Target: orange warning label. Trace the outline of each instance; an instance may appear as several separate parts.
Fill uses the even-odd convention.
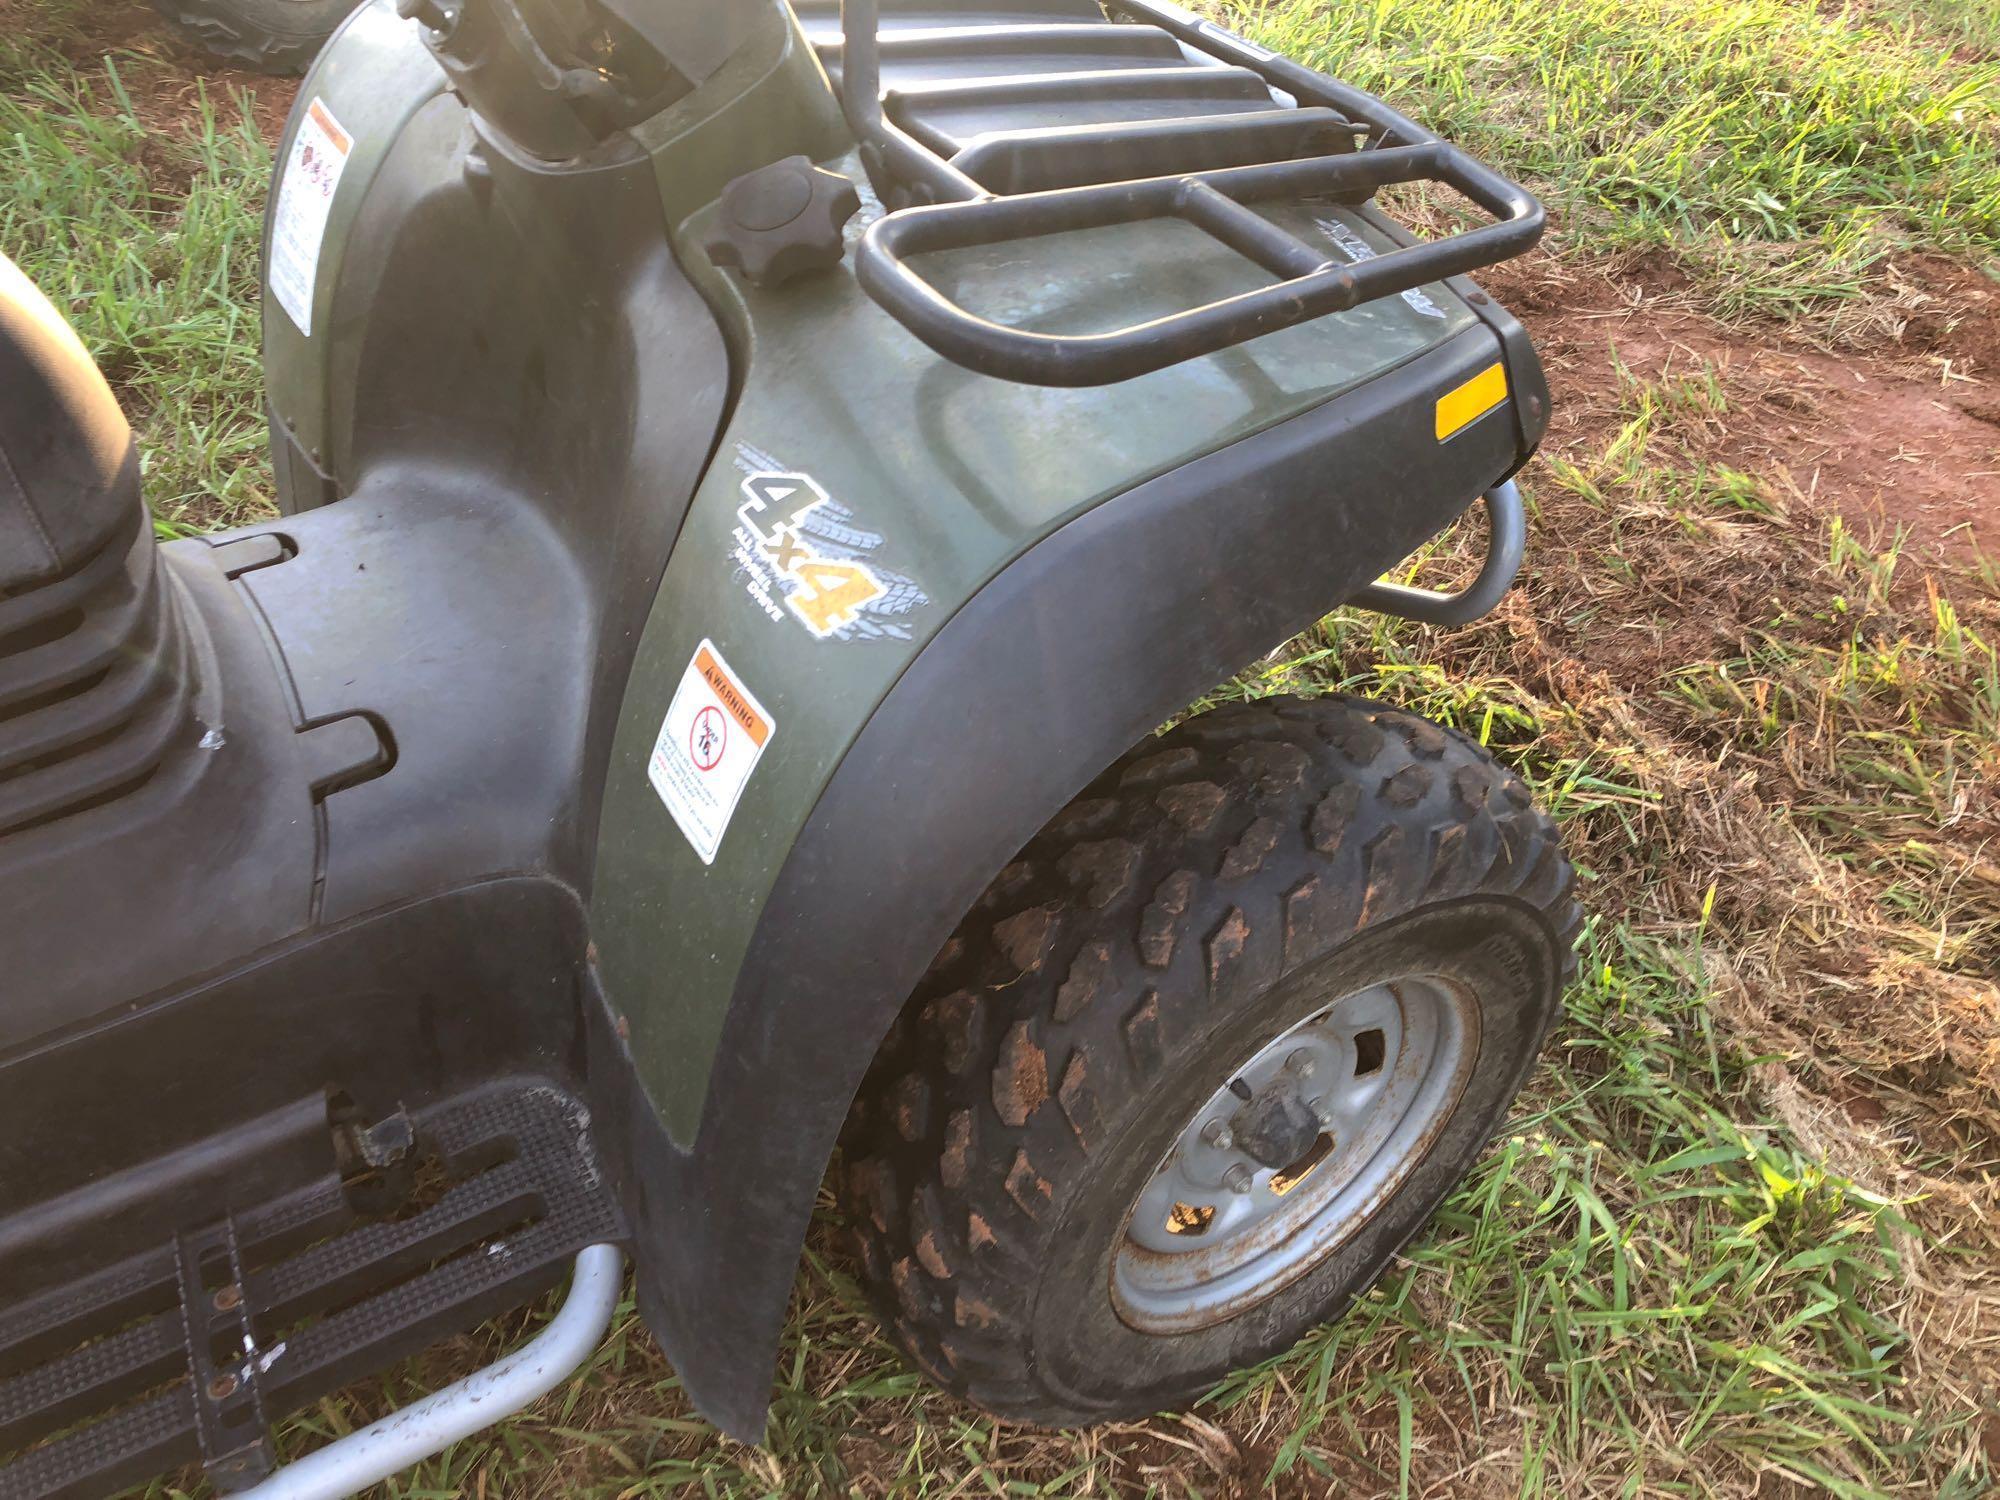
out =
[[[310,118],[326,135],[332,147],[344,156],[351,150],[352,139],[344,129],[338,124],[319,98],[315,97],[310,103],[308,113]]]
[[[724,708],[759,747],[768,740],[772,726],[769,720],[755,707],[705,642],[697,652],[695,660],[696,670]]]
[[[712,864],[748,781],[775,730],[775,722],[709,641],[703,640],[688,665],[655,742],[648,766],[649,780],[703,862]]]

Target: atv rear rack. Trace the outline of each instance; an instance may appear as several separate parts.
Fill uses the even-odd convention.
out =
[[[1317,318],[1500,262],[1529,250],[1543,235],[1545,213],[1534,196],[1366,92],[1279,58],[1163,0],[1104,0],[1106,10],[1158,28],[1186,47],[1283,93],[1296,103],[1174,118],[1046,127],[991,134],[944,155],[936,130],[930,143],[898,120],[900,95],[881,89],[880,0],[841,0],[840,87],[843,107],[886,200],[909,203],[869,227],[856,254],[859,282],[873,299],[936,353],[979,372],[1026,384],[1085,387],[1122,381]],[[1189,223],[1280,279],[1275,283],[1139,324],[1099,333],[1051,334],[997,324],[956,303],[911,265],[915,255],[1163,218]],[[1248,205],[1273,199],[1318,196],[1359,204],[1385,185],[1442,182],[1485,210],[1495,222],[1352,264],[1315,248]],[[1027,103],[1051,80],[1010,76],[952,81],[926,91],[929,103]],[[1207,66],[1101,75],[1131,97],[1157,96],[1156,74],[1205,75],[1217,70]]]

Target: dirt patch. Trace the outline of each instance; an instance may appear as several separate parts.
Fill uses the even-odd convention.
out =
[[[80,73],[101,76],[110,59],[141,123],[155,132],[186,135],[198,128],[203,96],[218,104],[239,95],[247,99],[260,134],[274,146],[281,136],[299,86],[296,79],[269,76],[221,65],[189,43],[144,0],[112,0],[89,6],[57,36],[60,51]]]
[[[1906,552],[1925,561],[1965,562],[2000,545],[2000,287],[1977,271],[1936,256],[1909,257],[1895,266],[1909,311],[1899,335],[1874,352],[1831,354],[1791,340],[1729,327],[1697,310],[1685,276],[1665,255],[1592,262],[1538,255],[1487,273],[1492,290],[1527,323],[1547,366],[1555,401],[1548,449],[1558,455],[1585,442],[1601,443],[1623,380],[1714,374],[1728,403],[1701,456],[1773,483],[1783,499],[1847,518],[1859,534],[1886,540],[1896,527],[1907,532]]]
[[[1918,254],[1897,258],[1887,267],[1887,278],[1909,310],[1901,331],[1901,340],[1912,352],[1944,358],[2000,388],[2000,285],[1980,271],[1938,255]]]

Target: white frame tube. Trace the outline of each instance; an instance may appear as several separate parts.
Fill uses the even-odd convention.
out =
[[[603,1244],[587,1247],[577,1256],[571,1289],[553,1321],[528,1344],[466,1378],[283,1467],[239,1496],[239,1500],[343,1500],[380,1482],[525,1408],[571,1375],[602,1342],[617,1306],[623,1283],[624,1258],[618,1246]]]

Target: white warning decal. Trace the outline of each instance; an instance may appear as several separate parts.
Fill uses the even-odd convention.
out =
[[[354,143],[320,98],[311,100],[291,146],[273,215],[268,285],[278,303],[305,335],[311,336],[313,304],[319,259],[334,196]]]
[[[912,637],[902,617],[930,601],[914,580],[884,567],[877,555],[885,537],[858,524],[853,510],[833,499],[813,476],[787,469],[769,455],[746,445],[739,447],[737,465],[744,475],[731,548],[738,578],[761,610],[774,621],[793,620],[821,641]]]
[[[712,864],[731,818],[752,773],[774,733],[776,723],[731,670],[711,642],[704,639],[696,651],[673,698],[650,758],[649,779],[673,818],[705,864]]]

